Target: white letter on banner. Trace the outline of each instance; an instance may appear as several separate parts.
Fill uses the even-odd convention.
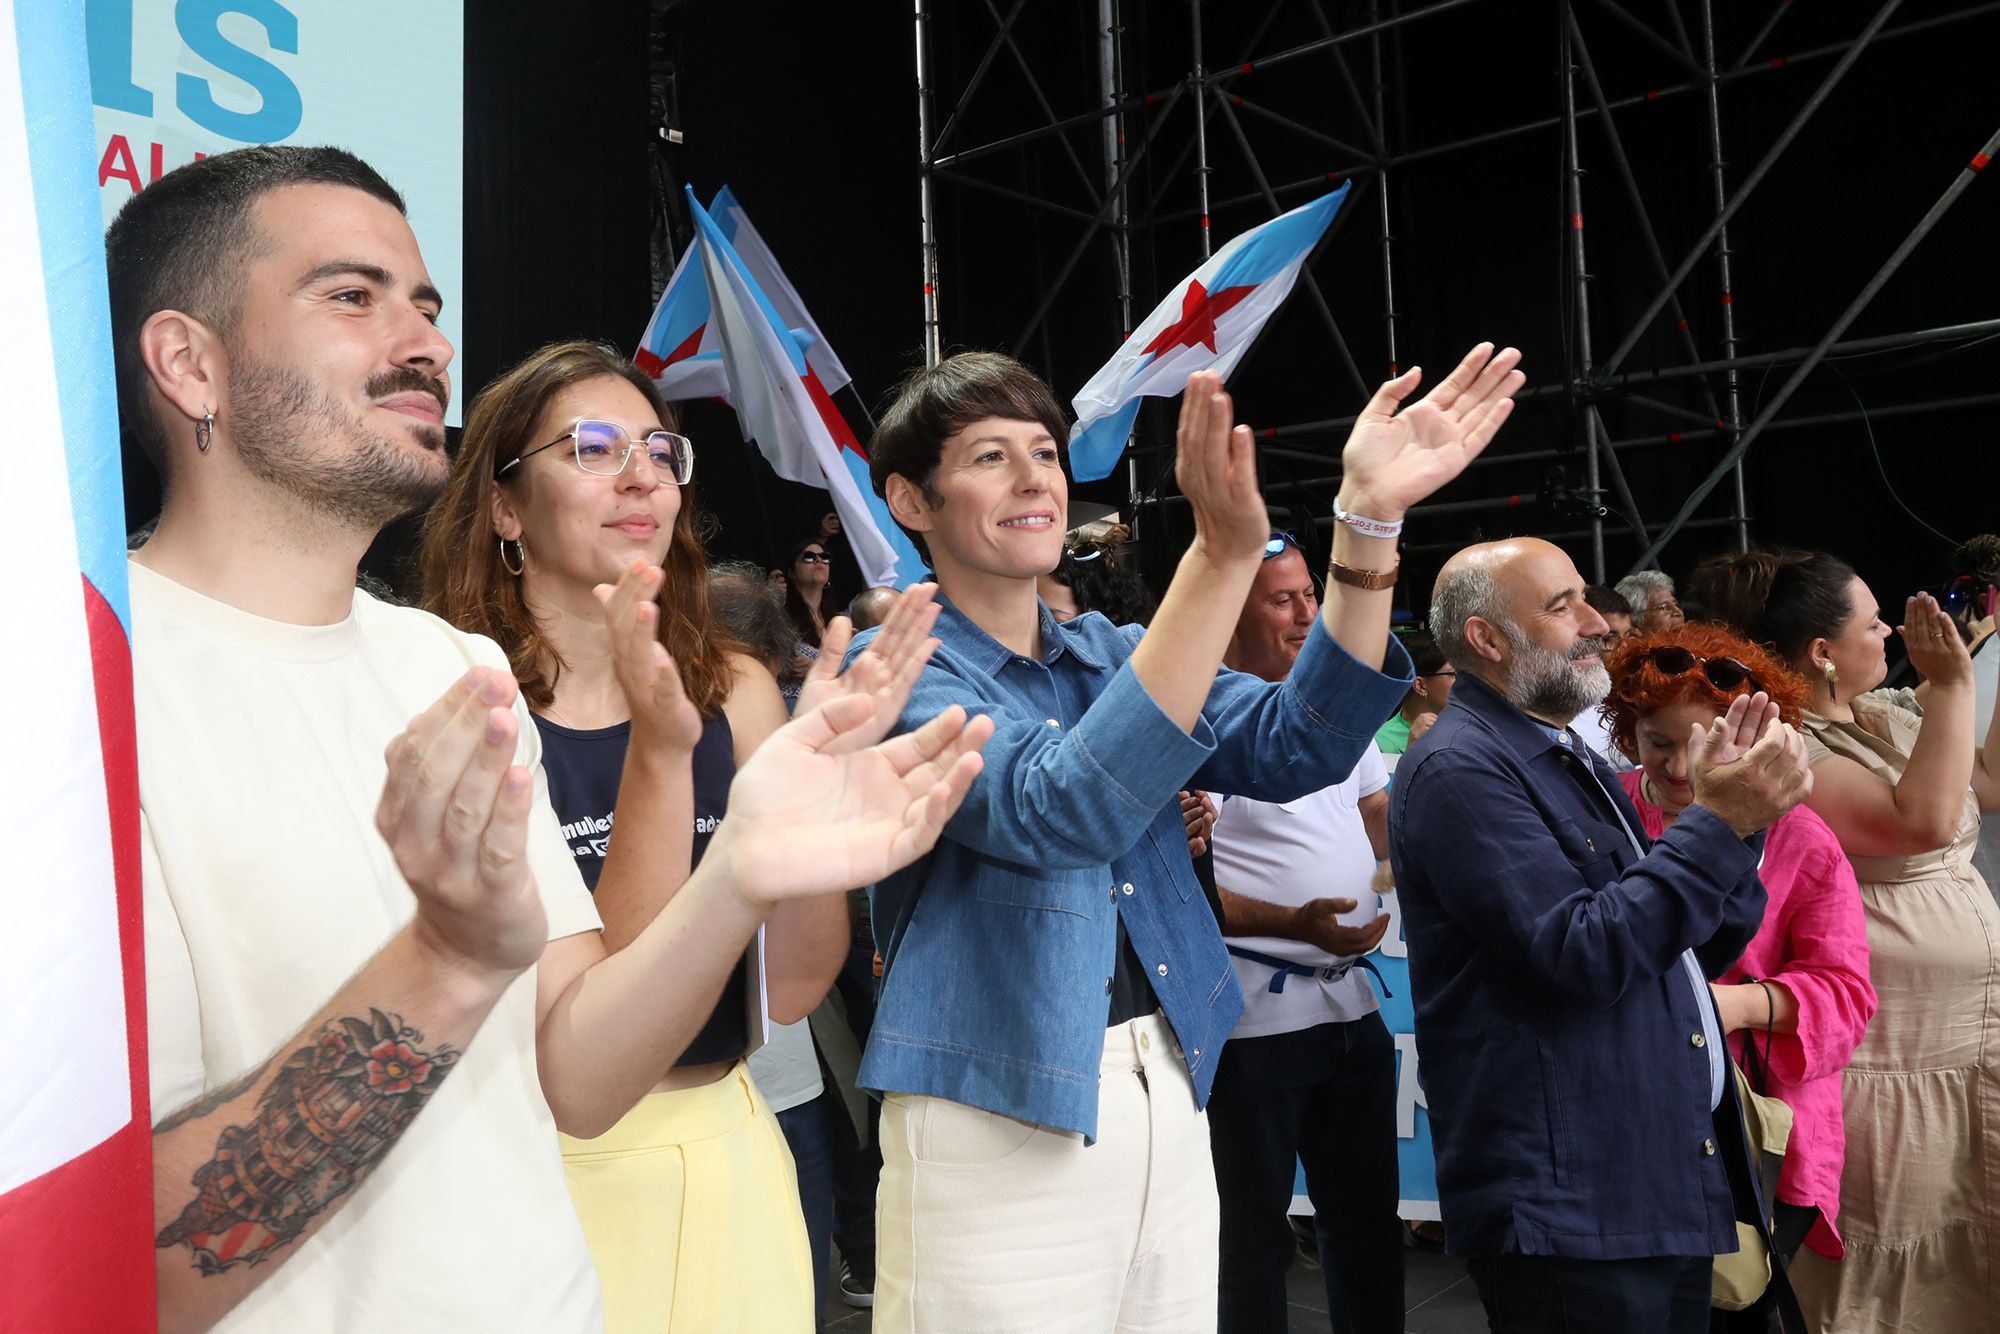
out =
[[[1407,942],[1404,937],[1399,895],[1392,892],[1380,896],[1383,911],[1390,916],[1389,925],[1378,948],[1380,953],[1386,957],[1404,959],[1408,956]]]
[[[1415,1109],[1428,1105],[1418,1077],[1418,1057],[1414,1033],[1397,1033],[1393,1035],[1398,1055],[1397,1134],[1400,1139],[1413,1139],[1415,1134]]]

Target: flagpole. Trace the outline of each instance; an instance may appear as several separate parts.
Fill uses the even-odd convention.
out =
[[[927,366],[936,366],[941,359],[941,347],[937,285],[938,267],[933,202],[933,170],[930,134],[930,100],[927,63],[928,17],[924,0],[914,0],[919,142],[921,236],[924,347]]]
[[[1195,147],[1200,229],[1201,250],[1204,260],[1212,255],[1209,180],[1210,168],[1208,156],[1206,130],[1208,77],[1204,62],[1202,38],[1202,0],[1189,0],[1192,38],[1193,72],[1191,78],[1196,96],[1196,138]]]
[[[1122,57],[1122,25],[1117,0],[1098,0],[1100,71],[1103,104],[1108,113],[1104,127],[1105,189],[1112,197],[1113,232],[1121,338],[1129,337],[1133,326],[1130,257],[1131,232],[1129,202],[1123,183],[1125,172],[1125,135],[1121,106],[1125,97]],[[1128,449],[1126,461],[1128,505],[1140,495],[1139,465]],[[1126,517],[1136,533],[1137,513],[1134,507]]]

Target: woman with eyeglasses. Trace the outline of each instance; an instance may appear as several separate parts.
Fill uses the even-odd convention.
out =
[[[449,485],[427,521],[421,555],[426,607],[462,629],[491,636],[506,652],[540,731],[552,802],[604,922],[604,946],[615,953],[655,916],[697,861],[723,815],[735,770],[787,716],[771,672],[717,632],[708,612],[706,564],[690,492],[695,453],[654,384],[613,348],[587,341],[546,345],[492,383],[474,400]],[[759,959],[688,939],[689,994],[660,1000],[688,1008],[688,1046],[651,1092],[606,1134],[588,1141],[562,1137],[566,1176],[600,1276],[609,1331],[811,1328],[814,1306],[812,1261],[789,1154],[776,1119],[746,1073],[745,1058],[761,1038]],[[771,1019],[787,1023],[807,1015],[828,989],[847,951],[846,901],[830,896],[786,905],[765,923],[762,960]],[[633,656],[657,664],[663,650],[681,686],[661,694],[636,684]]]
[[[1834,833],[1803,804],[1786,813],[1768,831],[1758,874],[1768,894],[1764,922],[1739,961],[1711,985],[1723,1028],[1757,1090],[1782,1100],[1795,1112],[1794,1128],[1776,1189],[1774,1243],[1788,1261],[1803,1243],[1818,1255],[1840,1258],[1840,1184],[1845,1148],[1841,1077],[1876,1008],[1862,905],[1852,869]],[[1797,726],[1808,698],[1805,682],[1764,650],[1719,626],[1691,623],[1622,640],[1605,656],[1612,687],[1601,712],[1615,745],[1639,767],[1619,775],[1651,838],[1659,840],[1694,800],[1688,766],[1693,749],[1736,696],[1764,691],[1779,708],[1782,721]],[[1726,1327],[1761,1330],[1768,1313],[1754,1308]]]
[[[1976,744],[1970,656],[1949,617],[1927,593],[1907,599],[1898,635],[1924,683],[1917,691],[1882,691],[1889,629],[1869,588],[1844,560],[1819,552],[1752,552],[1704,561],[1690,582],[1689,594],[1790,665],[1810,686],[1802,720],[1815,784],[1808,802],[1837,835],[1859,879],[1880,1009],[1845,1078],[1844,1107],[1850,1141],[1839,1202],[1847,1255],[1838,1265],[1816,1253],[1802,1253],[1792,1275],[1805,1310],[1823,1330],[1967,1330],[1992,1328],[2000,1303],[2000,910],[1970,859],[1983,810],[2000,806],[2000,727]]]

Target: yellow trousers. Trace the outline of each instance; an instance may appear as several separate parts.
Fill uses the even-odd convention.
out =
[[[602,1286],[606,1334],[706,1334],[711,1331],[811,1331],[815,1325],[813,1268],[792,1159],[777,1120],[740,1061],[729,1075],[707,1086],[649,1094],[607,1133],[589,1141],[561,1137],[566,1177]]]

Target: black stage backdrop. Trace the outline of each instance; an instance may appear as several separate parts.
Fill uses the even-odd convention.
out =
[[[875,410],[921,344],[913,32],[907,6],[778,3],[777,0],[471,0],[466,7],[465,293],[457,393],[468,399],[500,369],[549,338],[592,335],[631,349],[642,331],[664,269],[654,261],[655,220],[671,237],[670,262],[687,236],[679,185],[704,199],[732,184],[855,377],[859,398],[840,397],[859,431],[861,405]],[[1985,66],[2000,15],[1882,42],[1863,56],[1734,223],[1738,332],[1744,354],[1812,344],[2000,120]],[[1560,137],[1554,127],[1398,168],[1392,195],[1400,360],[1441,371],[1476,336],[1518,343],[1533,383],[1561,382],[1573,335],[1566,293]],[[1941,575],[1950,547],[1889,498],[1882,472],[1925,521],[1953,538],[2000,526],[1992,408],[1881,418],[1771,434],[1750,451],[1747,484],[1754,535],[1853,557],[1887,607]],[[1388,41],[1388,137],[1395,152],[1555,115],[1560,91],[1555,3],[1468,5],[1409,25]],[[1081,227],[988,192],[940,182],[938,217],[947,346],[1008,346],[1051,284]],[[1521,495],[1523,504],[1412,523],[1401,599],[1420,612],[1436,565],[1453,544],[1510,533],[1580,527],[1542,501],[1552,465],[1582,485],[1579,418],[1557,398],[1524,405],[1494,448],[1556,456],[1478,470],[1445,493],[1446,501]],[[2000,232],[2000,180],[1979,179],[1847,337],[2000,317],[1990,238]],[[688,405],[700,452],[700,500],[718,518],[717,551],[772,564],[828,507],[824,494],[778,481],[713,404]],[[1692,93],[1618,112],[1618,124],[1671,264],[1712,216],[1702,105]],[[1341,416],[1360,406],[1302,287],[1269,330],[1234,384],[1243,416],[1258,426]],[[2000,341],[1846,360],[1819,371],[1784,415],[1876,409],[2000,390]],[[1596,355],[1601,361],[1650,297],[1655,282],[1606,142],[1594,122],[1581,128]],[[1371,382],[1386,372],[1376,200],[1360,179],[1340,229],[1312,265]],[[1100,243],[1022,352],[1067,399],[1119,336],[1109,251]],[[1623,400],[1605,413],[1613,437],[1655,437],[1661,446],[1624,454],[1644,518],[1655,532],[1721,452],[1714,442],[1663,443],[1698,423]],[[1096,104],[1090,5],[1048,2],[1025,9],[1015,32],[1052,105],[1063,116]],[[1721,91],[1726,157],[1733,189],[1825,76],[1828,58],[1732,82]],[[1366,19],[1363,2],[1207,5],[1204,29],[1213,66],[1318,36],[1316,9],[1342,28]],[[1356,143],[1366,138],[1339,83],[1310,59],[1259,73],[1238,85],[1245,98]],[[1600,5],[1576,8],[1600,76],[1613,99],[1686,77]],[[1187,64],[1187,6],[1125,0],[1129,88],[1166,89]],[[995,27],[987,6],[935,0],[935,115],[941,121],[972,74]],[[1219,240],[1269,216],[1226,121],[1208,122]],[[968,105],[961,147],[1042,122],[1009,53],[994,62],[980,96]],[[1134,236],[1135,313],[1200,260],[1191,219],[1171,220]],[[1163,218],[1193,205],[1185,104],[1134,185]],[[987,158],[983,179],[1074,204],[1077,174],[1051,144]],[[1798,6],[1774,31],[1758,60],[1853,37],[1873,6]],[[1273,181],[1331,170],[1340,155],[1244,112],[1245,129]],[[1277,482],[1328,477],[1339,433],[1281,442],[1318,458],[1270,457],[1274,501],[1325,514],[1334,488],[1325,482],[1279,496]],[[1703,359],[1719,356],[1715,279],[1708,260],[1683,289]],[[1147,564],[1161,574],[1185,539],[1185,507],[1141,521]],[[1776,4],[1716,5],[1721,48],[1731,60]],[[1723,529],[1690,531],[1667,548],[1671,572],[1727,543]],[[1687,359],[1663,319],[1628,363],[1653,367]],[[401,581],[411,524],[398,525],[371,556],[370,569]],[[1607,521],[1607,563],[1614,578],[1638,555],[1624,526]],[[1170,440],[1171,407],[1141,415],[1142,446]],[[665,147],[654,77],[672,72],[666,114],[686,145]],[[1744,379],[1747,418],[1786,369]],[[152,508],[150,478],[133,476],[134,517]],[[1085,167],[1101,171],[1091,131],[1072,137]],[[1123,477],[1078,493],[1117,503]],[[1367,88],[1366,45],[1348,48],[1357,81]],[[1898,23],[1959,7],[1907,4]],[[1164,451],[1142,455],[1142,484],[1160,474]]]

